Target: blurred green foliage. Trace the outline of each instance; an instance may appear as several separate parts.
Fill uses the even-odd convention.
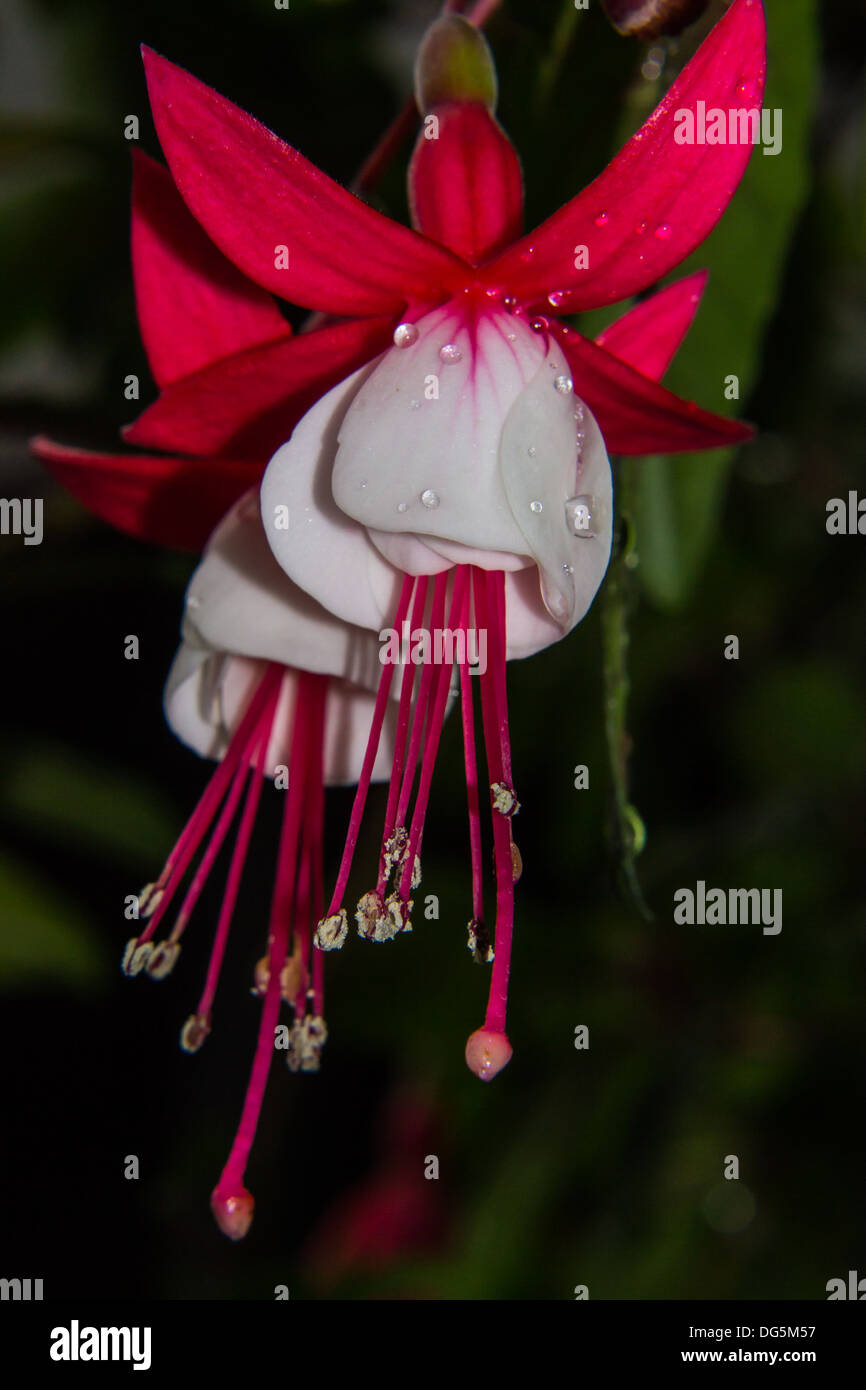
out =
[[[864,541],[825,534],[825,501],[861,486],[866,370],[864,17],[858,1],[767,0],[772,52],[767,104],[784,109],[784,153],[755,159],[731,208],[693,263],[713,271],[704,304],[669,384],[712,409],[723,409],[724,376],[740,375],[739,412],[760,428],[756,442],[735,458],[653,459],[634,464],[637,568],[629,574],[629,791],[648,829],[639,869],[652,923],[617,895],[605,831],[609,802],[600,604],[569,641],[509,671],[522,855],[508,1070],[484,1088],[464,1068],[463,1040],[480,1021],[487,980],[465,950],[470,875],[457,727],[446,730],[425,843],[425,891],[439,895],[442,917],[380,951],[353,939],[329,969],[329,1047],[318,1079],[274,1074],[250,1174],[259,1213],[245,1245],[231,1248],[212,1226],[207,1201],[237,1118],[257,1021],[248,981],[264,943],[279,798],[266,790],[211,1037],[199,1056],[182,1057],[175,1040],[200,986],[220,885],[204,895],[175,974],[161,986],[120,978],[124,897],[152,875],[200,791],[207,768],[171,741],[159,709],[190,563],[112,534],[56,492],[26,455],[30,432],[106,447],[128,415],[123,375],[146,370],[137,336],[127,254],[129,168],[123,116],[140,114],[143,145],[155,154],[136,46],[145,40],[255,112],[331,173],[348,182],[409,89],[412,46],[434,5],[294,0],[288,13],[248,0],[120,7],[105,0],[13,0],[0,22],[5,113],[0,118],[0,256],[10,275],[0,335],[3,487],[47,497],[43,547],[0,541],[0,598],[6,659],[0,803],[0,986],[4,991],[4,1087],[13,1140],[3,1150],[18,1197],[5,1229],[7,1266],[43,1274],[48,1292],[177,1298],[269,1298],[281,1282],[297,1297],[565,1298],[584,1282],[593,1298],[822,1298],[827,1279],[863,1264],[864,1050]],[[489,29],[502,83],[500,117],[523,155],[531,223],[594,176],[690,51],[685,37],[656,81],[639,75],[645,52],[564,0],[506,0]],[[323,1282],[306,1252],[327,1211],[377,1170],[378,1114],[399,1081],[429,1096],[435,1115],[443,1248]],[[747,927],[681,929],[671,921],[672,892],[701,878],[709,884],[783,887],[785,928],[775,939]],[[349,800],[336,792],[328,806],[329,877],[334,872]],[[377,195],[395,216],[406,210],[397,167]],[[364,831],[357,863],[372,863],[380,796]],[[724,1155],[740,1155],[741,1184],[723,1184]],[[122,1181],[124,1154],[141,1156],[142,1181]],[[121,659],[126,632],[140,634],[142,660]],[[590,766],[590,790],[574,791],[573,767]],[[729,633],[740,635],[740,661],[721,657]],[[587,1052],[572,1045],[579,1023],[591,1030]],[[66,1174],[64,1191],[54,1181],[59,1147]]]

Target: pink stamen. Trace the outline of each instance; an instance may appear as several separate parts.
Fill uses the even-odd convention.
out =
[[[424,825],[433,775],[447,703],[452,671],[450,666],[443,661],[436,672],[436,684],[429,701],[429,715],[421,771],[400,885],[400,897],[408,902],[416,855],[420,854]],[[459,566],[456,571],[448,621],[450,631],[465,626],[469,576],[467,567]],[[441,596],[443,618],[445,594],[443,584]],[[420,698],[416,719],[421,715]],[[432,674],[434,667],[432,663],[428,669]]]
[[[413,663],[409,662],[403,664],[394,753],[383,827],[378,874],[377,892],[383,893],[386,875],[385,861],[386,847],[397,825],[402,823],[397,820],[404,768],[409,765],[407,745],[415,684],[416,669]],[[409,628],[410,642],[412,633],[419,629],[425,609],[428,585],[428,577],[423,577],[417,581]],[[399,638],[402,643],[402,628],[394,624]]]
[[[381,736],[394,670],[393,664],[388,663],[383,666],[368,742],[350,817],[348,830],[337,878],[327,915],[333,915],[341,908],[356,848],[373,770]],[[405,576],[395,618],[395,628],[400,633],[405,618],[415,581],[411,576]]]
[[[251,698],[249,706],[231,739],[223,759],[216,769],[168,858],[155,886],[163,891],[163,896],[138,939],[140,945],[150,940],[165,914],[186,871],[205,835],[239,765],[249,754],[249,748],[268,702],[281,679],[281,668],[270,665]]]
[[[196,1013],[198,1017],[209,1020],[218,980],[222,965],[240,885],[265,778],[265,764],[271,729],[269,725],[261,734],[254,767],[230,864],[225,893],[223,898],[203,991]]]
[[[475,590],[481,625],[488,630],[490,660],[487,672],[481,677],[482,713],[487,764],[491,783],[503,782],[510,787],[510,756],[505,698],[504,575],[498,572],[486,574],[476,571]],[[492,809],[497,903],[495,933],[495,951],[484,1030],[488,1034],[504,1034],[514,915],[514,881],[511,826],[507,817]]]
[[[281,992],[280,976],[287,954],[295,897],[297,863],[302,815],[305,805],[311,746],[327,685],[326,678],[299,671],[297,696],[290,754],[291,775],[286,796],[280,841],[277,874],[269,922],[269,972],[254,1059],[240,1121],[230,1154],[211,1198],[212,1209],[221,1228],[233,1239],[242,1238],[252,1218],[252,1198],[242,1182],[257,1127],[274,1049],[275,1029],[279,1015]],[[242,1229],[235,1231],[234,1214],[239,1208],[243,1214]]]
[[[472,683],[468,660],[460,662],[461,712],[463,733],[465,776],[467,791],[472,878],[473,919],[479,923],[483,922],[483,869],[479,789],[475,737],[475,722]],[[464,634],[464,654],[468,655],[466,650],[468,621],[471,611],[471,587],[470,583],[464,616],[461,622],[461,629]]]

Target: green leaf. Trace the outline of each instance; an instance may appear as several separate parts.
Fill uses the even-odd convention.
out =
[[[788,249],[809,185],[809,143],[815,99],[814,74],[817,58],[815,0],[768,0],[767,9],[769,39],[768,80],[764,108],[783,111],[782,152],[772,157],[756,147],[743,181],[718,228],[674,278],[704,266],[711,272],[707,292],[685,349],[677,357],[665,382],[677,393],[721,414],[730,411],[724,395],[726,377],[738,376],[741,410],[760,373],[762,343],[777,301]],[[728,451],[649,459],[641,467],[636,508],[641,579],[646,592],[658,605],[670,607],[686,601],[698,577],[714,537],[734,452]]]

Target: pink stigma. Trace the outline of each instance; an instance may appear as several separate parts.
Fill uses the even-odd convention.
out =
[[[481,1028],[471,1034],[466,1044],[465,1055],[467,1066],[481,1080],[490,1081],[507,1065],[512,1056],[512,1048],[507,1037],[504,1033]]]
[[[211,1198],[211,1208],[216,1221],[222,1232],[233,1241],[239,1241],[247,1235],[253,1219],[255,1202],[252,1194],[246,1189],[242,1187],[230,1193],[225,1192],[218,1186],[213,1192]]]

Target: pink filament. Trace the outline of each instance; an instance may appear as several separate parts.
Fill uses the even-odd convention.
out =
[[[505,676],[504,575],[500,572],[483,573],[475,570],[475,591],[481,626],[487,629],[490,662],[481,682],[483,724],[488,771],[491,783],[502,782],[511,788],[510,749],[508,735]],[[504,1034],[514,915],[514,884],[511,828],[509,819],[491,806],[493,830],[497,902],[495,933],[495,952],[484,1028]]]
[[[479,789],[475,739],[474,708],[471,676],[467,658],[460,664],[461,712],[463,733],[465,776],[466,781],[472,873],[473,918],[480,923],[483,919],[483,873]],[[468,639],[467,633],[468,619],[471,613],[470,594],[467,594],[467,604],[461,623],[461,630],[464,634],[464,651],[467,655]]]
[[[295,898],[296,876],[301,820],[307,798],[309,768],[313,760],[311,737],[315,737],[317,723],[321,730],[320,707],[324,702],[327,678],[298,671],[298,687],[290,754],[291,776],[286,796],[280,841],[277,873],[269,923],[269,973],[253,1064],[238,1129],[228,1158],[214,1193],[216,1199],[230,1197],[243,1187],[243,1176],[256,1131],[274,1048],[275,1029],[279,1017],[282,968],[286,960]]]
[[[394,669],[393,664],[384,664],[376,701],[370,734],[351,812],[349,826],[337,878],[328,911],[329,916],[335,914],[341,907],[352,864],[381,735]],[[405,576],[395,619],[395,627],[399,633],[406,615],[414,583],[411,577]]]

